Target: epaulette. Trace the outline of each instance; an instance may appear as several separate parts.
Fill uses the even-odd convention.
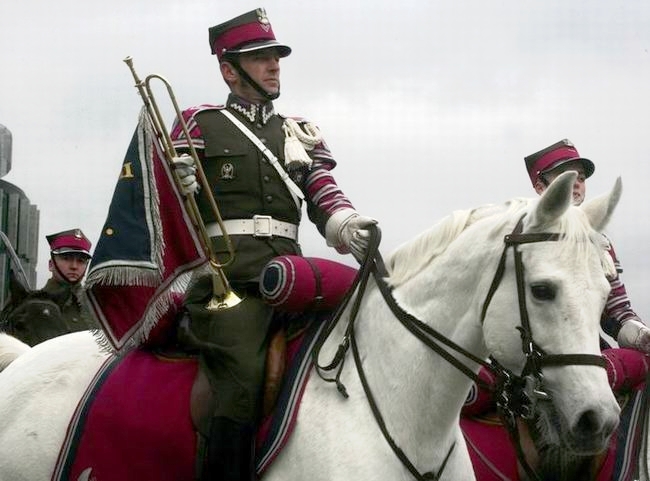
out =
[[[184,112],[188,112],[191,116],[193,116],[200,112],[208,110],[221,110],[225,108],[225,104],[218,105],[206,104],[201,104],[197,106],[190,107],[184,110]]]
[[[292,119],[301,124],[307,123],[310,121],[309,120],[303,117],[293,116],[289,116],[281,114],[279,114],[277,115],[283,119]]]

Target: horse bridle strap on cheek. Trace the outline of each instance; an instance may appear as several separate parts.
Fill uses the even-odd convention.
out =
[[[521,253],[518,248],[520,244],[553,241],[560,241],[560,235],[553,233],[522,233],[524,215],[522,216],[511,234],[504,236],[505,245],[493,280],[483,305],[480,322],[484,323],[488,307],[504,275],[508,248],[513,247],[515,271],[521,325],[516,328],[521,332],[522,348],[526,361],[520,376],[512,375],[493,358],[492,363],[497,369],[497,386],[496,405],[503,422],[516,448],[519,461],[530,479],[538,481],[538,477],[526,460],[519,437],[516,421],[517,416],[527,419],[532,419],[538,400],[550,400],[550,395],[543,388],[543,375],[541,371],[543,367],[559,367],[573,365],[591,365],[606,369],[606,360],[602,355],[582,354],[548,354],[534,342],[526,304],[526,291],[524,279],[524,267]]]
[[[519,328],[522,340],[522,349],[527,359],[521,376],[528,374],[541,375],[541,368],[551,366],[580,365],[591,365],[606,368],[606,361],[602,355],[582,354],[548,354],[536,345],[534,341],[526,304],[526,292],[524,278],[524,267],[521,253],[517,247],[521,244],[561,240],[559,234],[551,233],[533,233],[525,234],[521,233],[523,222],[523,216],[518,222],[512,234],[506,235],[504,239],[505,245],[495,276],[482,309],[481,323],[483,323],[491,300],[503,276],[505,269],[505,262],[508,248],[512,247],[514,253],[515,269],[521,325]]]

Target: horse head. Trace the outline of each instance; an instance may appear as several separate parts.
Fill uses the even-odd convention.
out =
[[[0,316],[0,330],[22,341],[30,346],[37,344],[60,334],[65,323],[60,306],[64,301],[67,294],[63,291],[51,293],[41,290],[32,290],[22,284],[15,277],[10,276],[10,301],[3,310]]]
[[[516,375],[531,379],[536,390],[541,391],[535,413],[543,444],[560,446],[577,454],[593,454],[603,450],[618,422],[619,408],[608,384],[606,372],[600,362],[599,323],[610,288],[607,276],[614,274],[612,261],[607,253],[608,241],[599,232],[607,223],[620,197],[621,183],[619,178],[610,193],[593,200],[581,208],[572,206],[572,188],[577,173],[567,172],[558,177],[537,201],[531,202],[521,222],[521,238],[514,234],[514,255],[507,254],[502,285],[510,288],[497,290],[484,320],[484,335],[487,348],[498,362]],[[512,291],[518,292],[519,306],[512,304]],[[504,322],[512,324],[510,329],[503,329]]]

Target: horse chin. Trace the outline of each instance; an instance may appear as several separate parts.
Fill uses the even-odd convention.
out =
[[[572,430],[568,429],[565,418],[558,413],[552,402],[538,402],[534,423],[535,441],[538,450],[546,449],[559,450],[575,456],[589,456],[601,453],[607,448],[610,435],[600,435],[591,431],[576,429]]]

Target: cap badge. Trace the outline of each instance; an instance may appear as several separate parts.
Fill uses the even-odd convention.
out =
[[[265,10],[264,8],[258,8],[256,11],[257,17],[261,27],[263,29],[267,32],[270,30],[270,23]]]
[[[221,174],[220,178],[223,180],[230,180],[234,179],[234,167],[232,163],[227,162],[222,165],[221,170]]]
[[[74,237],[81,239],[83,237],[80,229],[76,229],[74,232]]]

